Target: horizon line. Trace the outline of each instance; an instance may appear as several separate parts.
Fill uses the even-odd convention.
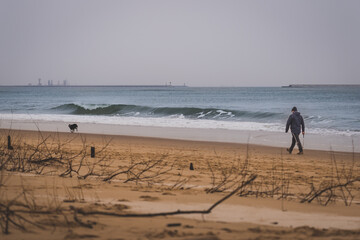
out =
[[[23,84],[15,85],[0,85],[0,87],[170,87],[168,88],[175,87],[286,87],[290,88],[295,87],[313,87],[320,86],[318,87],[331,86],[360,86],[360,84],[352,84],[348,83],[350,84],[295,84],[281,85],[271,86],[267,85],[261,86],[189,86],[185,84],[183,85],[160,85],[152,84],[154,85],[146,84],[143,85],[139,84],[140,85],[132,84],[127,85],[125,84],[103,84],[99,85],[95,84],[87,84],[65,85],[27,85]]]

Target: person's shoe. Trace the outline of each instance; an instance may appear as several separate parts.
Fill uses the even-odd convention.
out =
[[[296,154],[300,155],[303,155],[303,151],[301,151]]]
[[[287,148],[286,150],[290,155],[292,152],[292,150],[291,152],[289,148]]]

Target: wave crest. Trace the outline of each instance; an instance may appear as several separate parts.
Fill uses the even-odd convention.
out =
[[[243,119],[241,118],[250,119],[264,119],[279,118],[280,113],[266,112],[257,112],[233,110],[227,109],[207,108],[185,107],[153,107],[134,105],[119,104],[107,105],[91,105],[83,106],[72,103],[70,104],[65,104],[52,108],[54,111],[58,111],[69,114],[78,115],[94,115],[117,116],[150,116],[157,117],[176,116],[195,119]]]

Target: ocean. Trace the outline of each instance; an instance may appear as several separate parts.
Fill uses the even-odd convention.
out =
[[[132,87],[116,86],[81,86],[53,87],[44,86],[20,87],[0,86],[0,120],[35,121],[58,121],[66,123],[93,123],[134,126],[171,127],[176,128],[241,130],[277,132],[284,132],[286,122],[292,107],[296,106],[304,118],[307,133],[326,135],[337,135],[356,136],[360,135],[360,86],[322,86],[290,88],[274,87],[177,87],[163,86],[146,87],[136,86]]]

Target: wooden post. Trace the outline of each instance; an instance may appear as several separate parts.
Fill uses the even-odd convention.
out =
[[[91,158],[94,158],[95,156],[95,147],[91,147]]]
[[[190,163],[190,170],[194,170],[194,168],[193,163]]]
[[[11,138],[9,134],[8,139],[8,148],[9,150],[13,150],[13,147],[11,145]]]

